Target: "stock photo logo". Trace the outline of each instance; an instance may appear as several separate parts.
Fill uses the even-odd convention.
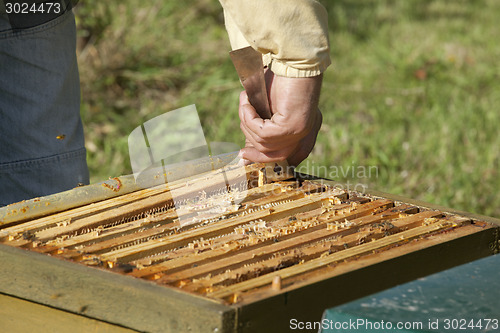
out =
[[[237,205],[245,198],[248,185],[244,166],[238,166],[239,159],[237,156],[239,148],[236,144],[224,142],[213,142],[207,143],[197,110],[195,105],[189,105],[160,115],[144,123],[133,130],[128,137],[128,143],[130,160],[134,177],[138,185],[143,188],[151,188],[157,186],[167,186],[171,194],[180,225],[183,226],[206,219],[213,219],[229,211],[236,209]],[[197,191],[197,185],[202,186],[207,184],[190,184],[194,189],[187,194],[176,187],[175,181],[204,172],[217,170],[221,171],[211,174],[210,183],[217,184],[211,193]],[[205,199],[209,193],[212,199],[210,204],[205,203],[196,209],[198,199]],[[233,176],[228,177],[226,173],[229,166]],[[234,177],[235,169],[240,176]],[[188,203],[191,208],[186,209]]]

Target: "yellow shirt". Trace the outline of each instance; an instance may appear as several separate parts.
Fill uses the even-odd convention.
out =
[[[327,13],[324,7],[318,2],[314,0],[219,0],[224,9],[225,24],[227,29],[232,49],[236,49],[251,46],[262,53],[264,62],[276,75],[291,77],[309,77],[316,76],[323,72],[330,64]]]

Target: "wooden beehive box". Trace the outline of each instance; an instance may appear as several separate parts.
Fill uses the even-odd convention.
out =
[[[74,331],[77,326],[84,332],[93,329],[112,332],[142,331],[153,332],[280,332],[289,330],[290,320],[320,321],[323,310],[398,284],[498,252],[499,223],[496,219],[457,212],[384,194],[347,192],[333,187],[329,181],[291,178],[279,168],[257,164],[244,168],[232,167],[177,181],[161,186],[140,190],[43,216],[26,219],[11,207],[8,213],[21,217],[4,221],[0,230],[0,263],[3,271],[0,277],[0,323],[4,328],[21,327],[27,332],[43,326],[43,331]],[[36,198],[24,210],[43,210],[51,202]],[[117,184],[102,186],[118,193],[123,182],[116,178]],[[29,321],[25,320],[27,313],[32,313]]]

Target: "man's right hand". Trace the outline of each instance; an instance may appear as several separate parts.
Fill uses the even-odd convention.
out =
[[[272,114],[272,119],[262,119],[250,103],[244,90],[240,95],[239,115],[241,121],[240,126],[246,138],[246,145],[240,152],[239,156],[245,160],[255,162],[271,162],[288,160],[289,165],[296,166],[309,155],[313,148],[322,122],[322,116],[318,107],[318,103],[322,79],[322,75],[309,78],[291,78],[278,76],[267,70],[266,75],[266,80]]]

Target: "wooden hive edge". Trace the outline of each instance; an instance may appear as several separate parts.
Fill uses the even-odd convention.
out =
[[[76,264],[42,254],[0,244],[0,265],[2,269],[0,276],[0,294],[13,296],[73,313],[139,331],[156,332],[178,332],[183,329],[192,332],[233,332],[236,320],[236,309],[219,302],[149,282],[144,280]]]
[[[117,325],[79,315],[69,312],[15,297],[6,295],[0,293],[0,319],[1,327],[4,332],[61,332],[84,333],[92,332],[109,333],[136,333],[137,331]],[[27,316],[29,313],[29,320],[25,320]]]
[[[226,305],[220,302],[142,280],[68,262],[48,256],[0,244],[0,263],[4,272],[0,276],[0,292],[81,315],[116,324],[140,331],[161,332],[176,332],[189,329],[193,332],[272,332],[289,331],[282,326],[291,318],[308,318],[305,320],[319,320],[321,312],[325,309],[392,286],[489,255],[498,250],[499,219],[460,211],[370,189],[363,195],[416,205],[425,209],[435,209],[489,223],[482,227],[469,226],[462,232],[453,231],[442,235],[439,242],[433,238],[423,239],[425,245],[406,244],[374,255],[383,260],[376,265],[369,265],[370,255],[350,262],[348,266],[339,264],[334,271],[318,278],[299,283],[290,288],[286,287],[270,297],[262,298],[252,296],[238,304]],[[440,264],[436,263],[401,277],[386,279],[394,269],[422,265],[424,258],[435,258],[437,253],[443,253]],[[312,181],[331,186],[331,181],[320,179]],[[337,287],[344,282],[353,288]],[[362,284],[366,279],[373,284]],[[326,292],[330,297],[319,297]]]
[[[500,226],[500,219],[498,218],[488,216],[459,210],[452,208],[423,201],[409,198],[402,195],[397,195],[373,189],[366,189],[366,191],[359,194],[377,199],[387,199],[416,206],[420,208],[436,210],[451,214],[454,214],[470,218],[474,220],[486,222]],[[312,182],[329,186],[333,186],[338,185],[338,182],[309,175],[303,174],[296,174],[297,178],[301,180],[308,180]]]
[[[285,287],[270,297],[267,290],[248,295],[240,295],[241,300],[237,305],[237,332],[288,332],[290,328],[289,323],[292,318],[301,321],[320,321],[324,310],[382,290],[485,257],[499,252],[500,219],[450,208],[376,190],[368,190],[358,194],[376,199],[387,199],[416,206],[424,210],[438,210],[448,214],[463,216],[475,221],[487,222],[476,225],[466,225],[451,231],[439,232],[416,242],[411,242],[340,264],[332,271],[330,266],[323,271],[331,270],[324,275],[313,272],[301,282]],[[302,181],[307,180],[312,182],[331,186],[339,183],[305,174],[296,173],[297,178]],[[395,277],[394,270],[405,273]],[[373,266],[373,259],[379,260],[377,264]],[[314,279],[313,274],[322,275]],[[420,268],[411,272],[412,267]],[[304,307],[304,302],[310,305]]]
[[[306,322],[320,321],[324,310],[410,281],[488,256],[493,254],[492,243],[496,238],[500,228],[494,225],[488,224],[482,226],[468,225],[449,231],[426,237],[416,242],[411,242],[382,251],[327,267],[321,270],[307,274],[290,286],[284,281],[284,288],[269,297],[269,291],[264,289],[252,293],[239,295],[241,299],[238,310],[238,332],[290,332],[290,319]],[[267,295],[266,299],[261,297]]]
[[[423,208],[435,210],[439,210],[446,213],[453,214],[470,218],[476,221],[481,221],[489,223],[500,227],[500,219],[493,217],[459,210],[452,208],[423,201],[414,199],[411,199],[404,196],[390,194],[376,190],[367,190],[366,194],[375,197],[382,197],[393,200],[399,202],[410,204]]]

